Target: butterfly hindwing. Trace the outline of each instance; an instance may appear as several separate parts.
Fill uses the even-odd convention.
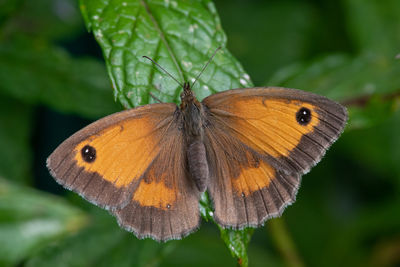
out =
[[[214,204],[214,218],[221,225],[226,227],[241,228],[248,226],[259,226],[268,218],[276,216],[282,211],[283,207],[293,202],[300,182],[300,176],[296,174],[286,174],[276,170],[259,154],[251,149],[229,134],[229,130],[222,125],[211,122],[205,132],[205,143],[207,151],[210,173],[210,183],[208,189]]]
[[[320,160],[326,150],[337,138],[343,130],[347,119],[347,112],[342,106],[326,98],[309,93],[291,89],[279,88],[254,88],[250,89],[239,89],[227,91],[207,97],[203,102],[207,110],[208,118],[205,133],[205,141],[211,173],[209,189],[215,208],[215,219],[224,226],[239,228],[246,226],[256,226],[261,224],[268,218],[279,215],[283,210],[285,206],[293,202],[300,183],[301,176]]]
[[[195,184],[188,171],[186,156],[185,143],[183,137],[183,132],[176,127],[168,132],[168,138],[164,138],[162,146],[158,155],[145,172],[134,192],[132,196],[132,201],[126,206],[113,212],[118,218],[120,225],[129,230],[135,232],[136,236],[140,238],[149,237],[161,241],[172,239],[179,239],[193,231],[200,225],[200,218],[198,204],[200,193]]]

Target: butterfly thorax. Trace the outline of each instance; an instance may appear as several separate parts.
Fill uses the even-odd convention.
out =
[[[203,127],[205,116],[203,106],[196,98],[190,87],[190,83],[185,83],[183,92],[181,94],[181,102],[180,109],[183,126],[183,130],[185,133],[187,150],[187,160],[190,174],[195,182],[197,187],[200,192],[204,192],[208,184],[208,180],[209,172],[206,155],[206,152],[203,139],[204,135]]]
[[[199,138],[202,139],[203,133],[203,123],[204,113],[202,104],[197,100],[195,96],[193,91],[192,91],[189,83],[184,83],[184,89],[181,95],[181,102],[180,109],[182,113],[183,125],[184,130],[190,144],[190,140],[194,138],[195,139]]]

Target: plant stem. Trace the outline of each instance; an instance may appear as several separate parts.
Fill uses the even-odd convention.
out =
[[[268,221],[267,226],[272,237],[273,241],[275,245],[282,255],[287,266],[298,267],[303,267],[304,264],[299,255],[297,251],[294,243],[288,231],[283,218],[276,218]]]

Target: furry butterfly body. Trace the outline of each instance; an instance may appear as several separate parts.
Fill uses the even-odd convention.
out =
[[[189,85],[184,83],[180,107],[170,103],[151,104],[111,115],[97,121],[78,132],[62,143],[48,158],[47,165],[57,182],[78,193],[91,202],[108,210],[117,217],[119,224],[140,238],[149,237],[162,241],[181,238],[198,228],[200,221],[198,201],[202,192],[208,190],[214,206],[214,218],[222,227],[239,228],[262,225],[268,218],[280,215],[284,208],[294,201],[300,184],[301,176],[319,161],[329,147],[343,131],[347,118],[347,112],[344,107],[324,97],[294,89],[280,88],[260,88],[234,89],[209,96],[199,103]]]

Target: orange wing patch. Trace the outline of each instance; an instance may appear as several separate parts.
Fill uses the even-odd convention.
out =
[[[232,179],[233,187],[238,195],[244,197],[248,196],[254,192],[262,189],[268,187],[271,181],[275,176],[275,170],[271,166],[264,162],[262,162],[258,165],[260,166],[247,168],[242,169],[239,176]]]
[[[168,188],[162,181],[163,179],[159,182],[155,181],[155,180],[150,183],[148,183],[143,179],[139,185],[138,189],[135,192],[133,196],[133,200],[137,201],[141,206],[158,208],[163,210],[167,210],[171,208],[175,204],[176,200],[176,192],[172,188]]]
[[[222,112],[218,110],[211,110],[217,114],[227,116],[228,122],[225,123],[241,141],[247,144],[251,144],[251,147],[260,153],[267,153],[273,157],[286,156],[297,146],[304,135],[313,132],[314,128],[319,124],[319,116],[314,106],[310,104],[294,100],[278,99],[270,99],[262,97],[243,98],[239,101],[232,101],[230,106],[225,107]],[[305,125],[300,125],[296,119],[296,114],[302,108],[307,108],[311,113],[311,120]]]
[[[161,125],[155,125],[155,123],[147,117],[142,117],[124,121],[103,130],[99,133],[88,138],[77,145],[75,149],[75,159],[78,166],[84,167],[85,171],[93,173],[96,172],[106,180],[112,183],[119,188],[129,185],[132,181],[139,178],[157,155],[160,149],[158,145],[159,138],[155,135]],[[95,158],[93,162],[88,162],[83,159],[82,150],[85,146],[89,146],[95,149]]]

